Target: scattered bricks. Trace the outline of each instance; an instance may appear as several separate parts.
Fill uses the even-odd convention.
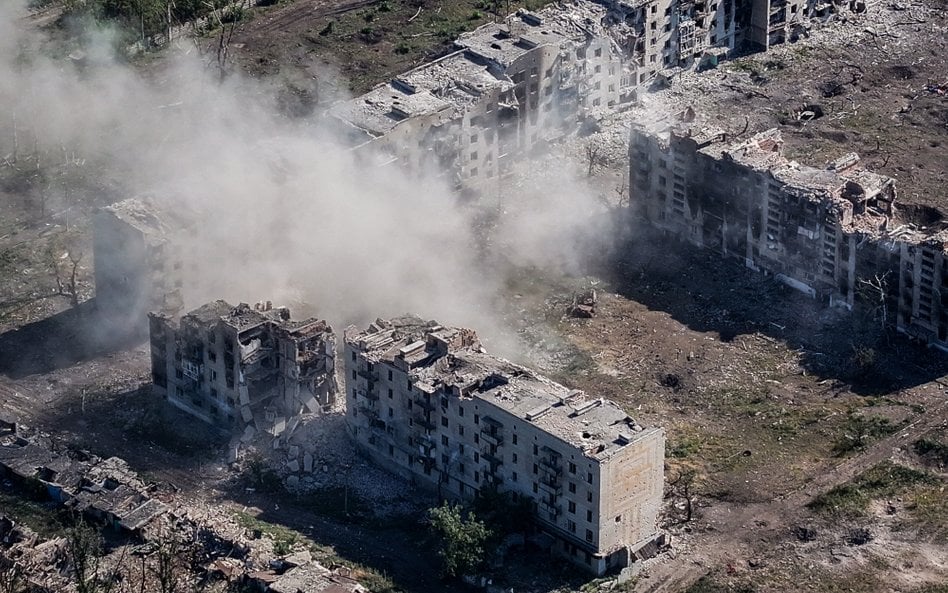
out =
[[[294,459],[288,462],[287,467],[288,471],[292,473],[298,473],[300,469],[300,465],[298,460]]]
[[[289,459],[297,459],[299,455],[299,446],[295,445],[293,445],[289,447],[288,456]]]
[[[305,452],[303,456],[303,464],[302,468],[305,473],[311,473],[313,468],[313,460],[312,456],[309,452]]]

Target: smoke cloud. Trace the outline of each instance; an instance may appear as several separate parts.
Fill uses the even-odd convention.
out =
[[[223,79],[193,51],[177,51],[157,67],[141,69],[114,57],[110,32],[85,33],[82,54],[49,56],[46,35],[24,21],[24,3],[0,3],[0,104],[6,106],[0,122],[0,153],[11,153],[15,123],[21,153],[28,143],[49,161],[75,154],[89,168],[103,167],[129,197],[144,193],[191,219],[193,227],[187,238],[186,305],[190,308],[212,299],[312,304],[313,312],[338,327],[411,311],[450,324],[471,326],[510,356],[511,341],[497,315],[506,266],[554,266],[558,270],[577,271],[588,237],[603,233],[594,223],[605,210],[570,167],[542,157],[525,168],[557,173],[531,176],[505,187],[498,197],[501,213],[486,255],[475,229],[484,211],[461,203],[437,175],[421,178],[392,167],[368,167],[346,150],[319,118],[287,119],[277,112],[271,86],[233,74]]]

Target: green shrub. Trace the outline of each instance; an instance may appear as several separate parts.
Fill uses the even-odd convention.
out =
[[[948,465],[948,445],[931,439],[918,439],[913,446],[915,451],[919,456],[929,458],[935,460],[943,465]]]

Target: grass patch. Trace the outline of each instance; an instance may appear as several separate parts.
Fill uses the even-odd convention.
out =
[[[948,465],[948,445],[932,439],[927,439],[923,438],[916,441],[913,445],[915,452],[921,457],[935,461],[942,465]]]
[[[709,575],[702,577],[688,588],[684,593],[756,593],[757,589],[752,584],[738,583],[734,584],[721,582]]]
[[[851,482],[834,488],[816,497],[806,506],[815,512],[845,516],[860,516],[865,514],[872,500],[897,496],[920,486],[932,486],[941,482],[936,476],[887,461],[874,466],[858,476]]]
[[[910,593],[948,593],[948,583],[930,583],[917,588],[911,590]]]
[[[419,3],[413,0],[384,0],[373,6],[312,20],[308,33],[303,34],[304,40],[320,54],[332,56],[341,73],[349,81],[351,92],[360,93],[424,62],[452,51],[454,40],[462,33],[494,20],[494,3],[481,0],[447,0],[433,4],[424,4],[418,12]],[[550,0],[511,0],[510,4],[500,4],[496,6],[503,14],[508,8],[512,13],[521,8],[537,10],[550,3]],[[365,34],[366,23],[371,23],[371,34]],[[252,25],[246,29],[252,31]]]
[[[837,456],[843,456],[853,452],[863,451],[872,442],[880,438],[891,435],[900,429],[902,425],[893,423],[888,418],[850,414],[843,429],[843,434],[836,442],[833,447],[833,453]]]
[[[908,498],[908,510],[916,520],[922,533],[932,536],[933,541],[948,541],[948,498],[943,485],[930,485],[918,489]]]
[[[345,487],[331,487],[308,493],[296,499],[296,504],[321,516],[344,522],[361,522],[371,516],[371,507],[350,489],[347,493]]]
[[[352,569],[354,577],[372,593],[396,593],[401,591],[388,576],[374,569],[357,563],[351,562],[339,556],[332,548],[318,544],[298,531],[282,525],[269,522],[245,512],[236,512],[234,515],[238,523],[245,528],[270,538],[274,541],[274,552],[279,555],[289,554],[295,546],[301,546],[306,547],[317,561],[327,564],[338,564],[346,566]]]
[[[673,440],[667,450],[667,456],[672,458],[681,459],[697,456],[701,451],[704,443],[702,438],[696,435],[688,435],[678,439]]]
[[[72,516],[58,504],[51,501],[41,500],[38,494],[34,497],[22,493],[0,492],[0,513],[8,516],[18,523],[25,525],[44,538],[56,537],[65,535],[66,531],[73,523]]]
[[[294,530],[287,527],[262,520],[254,516],[244,512],[237,512],[235,515],[238,523],[243,527],[261,535],[265,535],[271,538],[274,542],[274,549],[280,548],[288,553],[291,548],[297,544],[310,541],[305,536]]]

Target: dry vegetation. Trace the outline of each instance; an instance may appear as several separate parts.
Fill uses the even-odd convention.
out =
[[[613,257],[594,262],[595,277],[571,278],[521,268],[507,281],[507,319],[525,341],[524,359],[569,385],[616,400],[637,420],[666,427],[668,477],[691,476],[686,497],[671,489],[667,526],[676,534],[675,553],[649,567],[637,583],[640,590],[686,590],[690,593],[813,591],[945,593],[948,524],[945,359],[842,312],[824,309],[783,287],[710,254],[651,248],[658,239],[635,227]],[[172,482],[197,500],[271,509],[274,497],[236,492],[214,457],[194,456],[220,443],[199,438],[200,427],[156,407],[138,387],[147,380],[148,354],[142,346],[94,350],[70,357],[69,297],[56,286],[56,269],[62,265],[67,226],[78,240],[70,250],[88,252],[87,213],[114,195],[104,177],[76,162],[52,173],[29,164],[0,168],[0,389],[6,411],[96,452],[120,455],[157,480]],[[924,90],[926,81],[945,74],[944,10],[931,21],[829,42],[824,37],[725,65],[664,92],[676,101],[693,102],[696,90],[738,129],[748,114],[752,129],[781,126],[793,155],[813,163],[856,149],[879,171],[898,177],[903,198],[939,207],[945,198],[944,146],[948,141],[947,100]],[[355,93],[450,49],[455,35],[525,3],[495,4],[482,1],[431,2],[380,0],[376,2],[287,2],[253,10],[234,40],[238,64],[252,76],[273,76],[289,89],[285,106],[298,115],[312,109],[336,83],[322,78],[325,64],[332,64]],[[424,544],[401,545],[407,535],[418,535],[404,524],[378,527],[341,520],[336,503],[326,510],[279,498],[278,509],[237,515],[243,526],[269,534],[280,545],[309,547],[320,560],[357,560],[376,591],[399,585],[414,590],[446,590],[419,577],[428,565]],[[56,515],[36,503],[0,492],[0,509],[51,535],[63,527]],[[597,313],[591,320],[568,320],[562,314],[575,292],[593,285],[601,292]],[[550,591],[564,574],[515,569],[511,574],[519,590]],[[826,115],[805,125],[783,119],[802,100],[820,101]],[[91,257],[78,264],[79,298],[91,294]],[[14,375],[3,359],[35,361]],[[694,504],[694,517],[683,523],[682,500]],[[854,530],[868,530],[869,542],[853,544]],[[835,80],[845,88],[838,95],[820,90]],[[401,550],[400,558],[384,557],[386,548]]]
[[[236,56],[243,69],[255,76],[274,76],[284,84],[283,107],[294,113],[307,113],[317,103],[345,93],[362,93],[379,83],[422,63],[449,52],[459,34],[523,7],[536,11],[550,0],[453,0],[435,2],[428,0],[344,0],[338,2],[324,1],[314,2],[281,2],[275,6],[255,9],[233,41],[240,46]],[[327,78],[327,72],[336,73]]]

